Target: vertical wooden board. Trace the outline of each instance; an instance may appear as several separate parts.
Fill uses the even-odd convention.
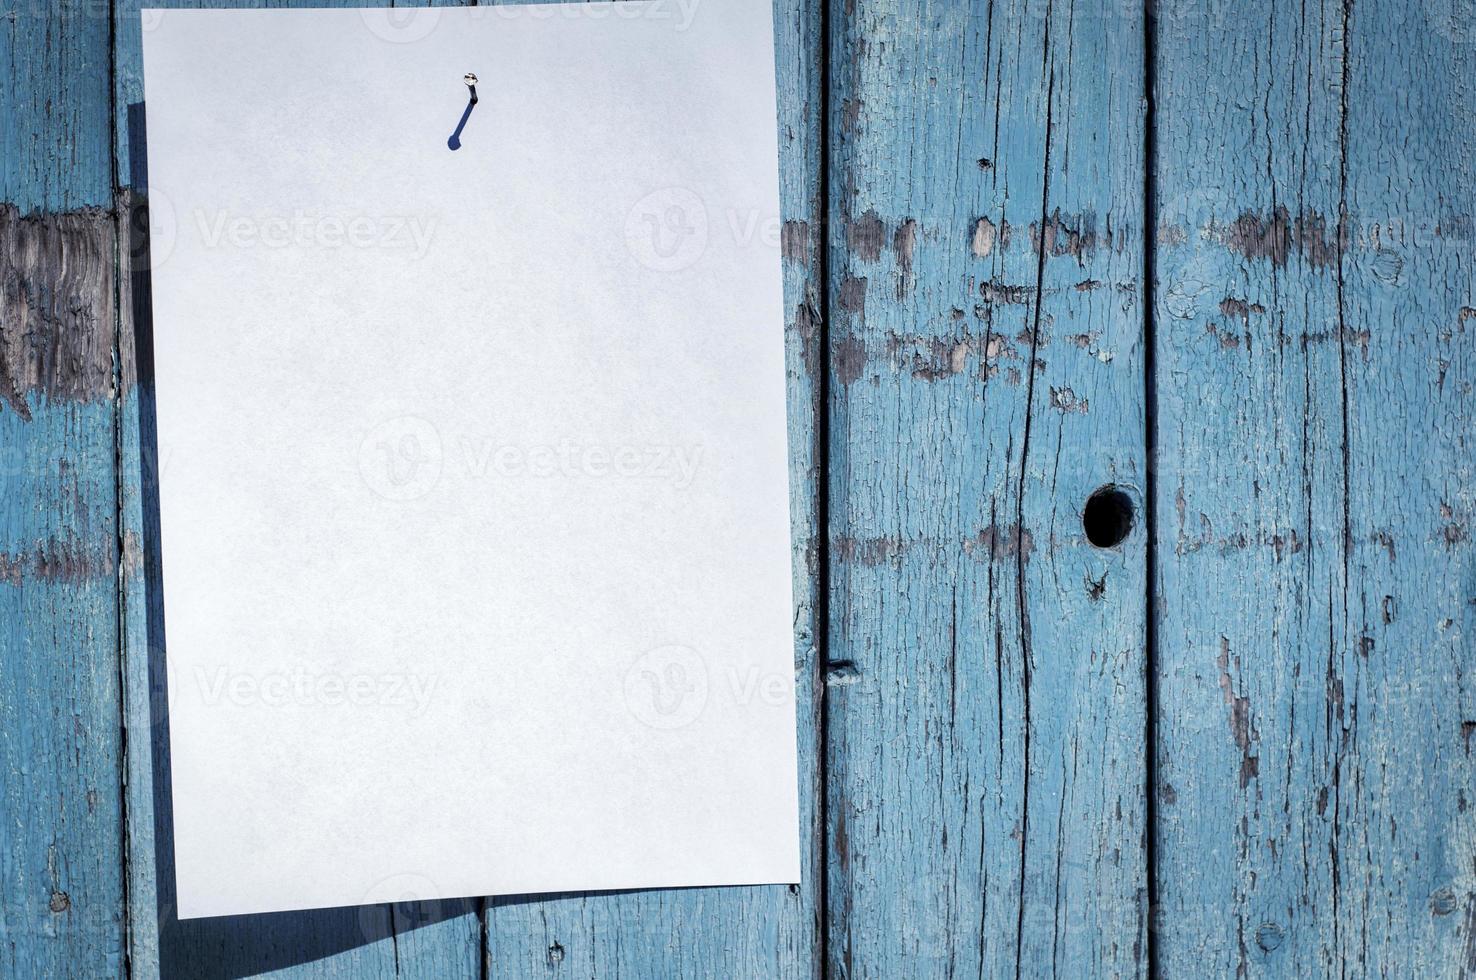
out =
[[[1146,974],[1144,535],[1141,518],[1118,548],[1096,549],[1083,538],[1082,504],[1096,487],[1116,483],[1137,507],[1145,484],[1142,341],[1143,25],[1137,5],[1026,2],[962,3],[847,0],[832,5],[830,216],[830,630],[828,706],[829,964],[836,977]]]
[[[119,440],[119,482],[124,554],[122,588],[126,683],[129,943],[133,969],[165,976],[247,976],[269,972],[275,977],[480,977],[483,943],[478,900],[421,901],[427,883],[410,871],[401,877],[406,902],[391,905],[180,921],[174,913],[172,847],[169,819],[167,696],[157,493],[157,470],[168,461],[156,458],[152,377],[149,206],[171,208],[167,189],[156,189],[151,199],[147,182],[144,129],[142,35],[170,15],[168,9],[141,19],[139,9],[243,5],[195,0],[116,0],[114,92],[119,184],[119,234],[126,274],[120,277],[122,418]],[[390,44],[415,42],[444,29],[437,10],[364,10],[364,27]],[[257,6],[364,6],[357,0],[266,0]],[[167,211],[165,226],[213,218]]]
[[[820,975],[820,870],[818,813],[819,665],[818,491],[820,475],[818,428],[822,359],[823,215],[820,197],[822,10],[817,0],[774,0],[779,119],[781,215],[709,214],[710,234],[752,235],[753,247],[781,251],[787,315],[785,329],[789,386],[790,472],[795,608],[795,659],[799,745],[801,844],[805,881],[798,886],[597,893],[492,899],[486,904],[490,977],[737,977],[798,978]],[[679,25],[683,17],[701,16],[700,4],[668,0],[657,10]]]
[[[116,589],[118,542],[114,455],[114,238],[111,214],[107,5],[28,5],[8,7],[0,18],[0,132],[4,148],[0,155],[0,826],[0,976],[118,975],[124,971],[123,883],[118,615]]]
[[[84,208],[107,207],[111,202],[112,150],[110,132],[108,78],[110,62],[110,0],[79,0],[64,4],[15,2],[0,8],[0,90],[7,94],[0,102],[0,133],[5,137],[0,158],[0,201],[12,205],[22,214],[43,211],[54,214]]]
[[[1331,917],[1329,846],[1324,817],[1314,806],[1337,746],[1329,645],[1343,624],[1332,608],[1343,590],[1341,426],[1336,286],[1321,239],[1297,236],[1314,248],[1294,250],[1289,224],[1305,216],[1308,229],[1337,222],[1337,85],[1341,68],[1341,10],[1337,6],[1240,8],[1184,4],[1159,11],[1155,80],[1157,227],[1155,300],[1157,659],[1158,960],[1164,977],[1243,974],[1274,954],[1288,973],[1326,970],[1316,944],[1289,943],[1292,914]],[[1222,68],[1206,80],[1203,67],[1213,57]]]
[[[1295,5],[1169,4],[1159,11],[1155,66],[1158,200],[1156,318],[1159,709],[1157,736],[1159,959],[1163,976],[1253,975],[1457,976],[1476,970],[1476,828],[1471,819],[1471,629],[1476,600],[1470,539],[1472,468],[1473,300],[1472,29],[1447,3],[1400,4],[1362,1]]]
[[[116,575],[118,543],[114,469],[113,334],[113,227],[106,211],[20,216],[7,205],[0,207],[0,349],[7,390],[0,400],[0,717],[0,814],[5,843],[0,852],[0,975],[118,974],[123,963],[123,867]]]
[[[1354,4],[1349,12],[1342,192],[1350,230],[1339,270],[1348,484],[1347,518],[1352,534],[1345,648],[1339,668],[1347,730],[1340,768],[1333,773],[1334,853],[1341,915],[1332,943],[1352,971],[1379,975],[1476,976],[1476,643],[1476,227],[1476,25],[1470,6],[1430,0],[1414,10],[1395,3]]]

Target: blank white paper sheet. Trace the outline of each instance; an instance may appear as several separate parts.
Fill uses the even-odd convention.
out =
[[[769,2],[653,2],[408,10],[150,10],[143,11],[161,540],[178,909],[182,918],[487,894],[797,882],[799,875],[794,658],[773,35]]]

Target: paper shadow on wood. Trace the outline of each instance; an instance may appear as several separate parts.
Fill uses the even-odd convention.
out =
[[[160,975],[163,980],[186,977],[235,978],[270,972],[405,935],[408,931],[467,915],[469,936],[479,935],[478,899],[459,899],[181,920],[176,915],[167,681],[165,651],[152,332],[151,264],[148,235],[146,154],[143,104],[133,104],[127,109],[134,198],[128,200],[129,278],[137,375],[139,458],[122,462],[124,466],[136,465],[143,513],[142,552],[152,767],[153,832]],[[130,829],[131,840],[141,845],[146,829]],[[133,860],[146,860],[148,856],[134,853]]]

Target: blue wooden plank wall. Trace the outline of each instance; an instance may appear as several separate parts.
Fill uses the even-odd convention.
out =
[[[1247,5],[1224,0],[775,0],[783,214],[773,218],[786,288],[805,881],[798,886],[423,901],[411,879],[398,905],[180,922],[174,916],[150,359],[147,206],[143,142],[140,0],[0,0],[0,976],[549,977],[1476,976],[1476,559],[1476,255],[1476,14],[1464,0],[1325,0]],[[1099,548],[1085,533],[1087,498],[1105,486],[1132,512],[1120,544]],[[411,43],[440,29],[434,9],[366,13],[387,43]],[[663,1],[676,19],[725,0]]]
[[[1148,909],[1145,827],[1145,534],[1141,525],[1118,550],[1101,551],[1084,540],[1081,507],[1094,488],[1114,483],[1139,500],[1145,485],[1143,342],[1144,28],[1139,10],[1080,11],[1069,1],[996,0],[989,4],[856,0],[832,7],[830,153],[829,658],[847,665],[827,696],[828,961],[837,976],[1139,975],[1145,971]]]
[[[1476,567],[1472,551],[1476,450],[1476,257],[1473,250],[1476,27],[1469,4],[1314,2],[1163,13],[1157,42],[1155,296],[1158,725],[1157,762],[1159,961],[1166,975],[1466,976],[1476,974],[1476,772],[1470,753],[1476,724]]]

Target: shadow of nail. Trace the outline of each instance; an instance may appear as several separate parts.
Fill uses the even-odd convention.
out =
[[[448,140],[448,147],[453,151],[458,150],[461,146],[460,136],[467,122],[472,111],[478,102],[475,87],[472,87],[469,101],[455,130]]]

